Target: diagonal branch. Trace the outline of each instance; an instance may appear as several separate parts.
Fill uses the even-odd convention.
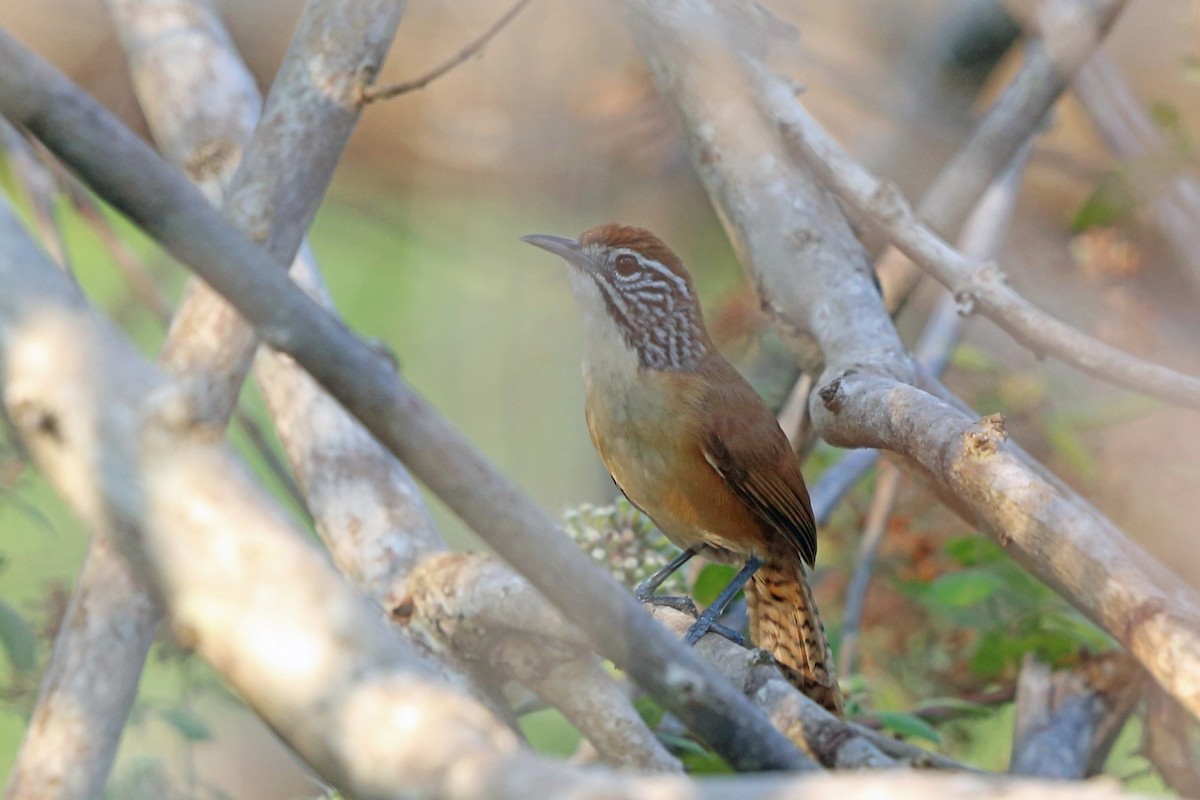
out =
[[[586,737],[606,764],[642,772],[683,772],[679,760],[670,754],[641,718],[623,688],[610,676],[578,630],[569,626],[531,585],[500,561],[481,554],[452,553],[427,557],[409,574],[402,602],[393,613],[410,631],[417,631],[435,647],[449,647],[468,662],[483,663],[486,672],[523,683],[560,711]]]
[[[161,612],[148,589],[102,530],[97,532],[67,612],[67,618],[43,678],[41,692],[9,786],[13,798],[84,798],[101,793]],[[280,260],[292,258],[358,115],[352,94],[362,63],[380,64],[399,18],[399,4],[388,2],[343,14],[328,14],[319,1],[307,10],[284,65],[262,133],[248,149],[246,166],[232,183],[244,198],[283,195],[287,200],[259,210],[246,202],[231,215],[242,225],[277,233],[270,240]],[[175,7],[156,2],[149,10],[138,0],[112,0],[110,6],[133,59],[134,82],[142,95],[155,100],[146,104],[147,116],[161,144],[217,203],[255,123],[258,96],[253,79],[236,58],[213,9],[190,3]],[[194,281],[170,330],[161,361],[169,370],[187,376],[190,394],[184,424],[223,432],[257,343],[252,330],[216,293]],[[165,113],[163,98],[179,96],[179,81],[190,82],[184,95],[196,101],[192,114]],[[181,70],[157,64],[166,47],[177,57],[195,56]],[[315,86],[311,64],[319,58],[327,80]],[[296,164],[312,162],[310,170],[277,168],[280,157]],[[341,80],[341,103],[331,103],[327,90]],[[306,138],[282,137],[281,133],[308,125]],[[164,30],[193,35],[161,37]],[[336,53],[325,53],[333,42],[341,45]],[[77,753],[76,759],[62,759],[62,752]],[[94,682],[96,673],[105,676],[103,686]]]
[[[749,769],[814,767],[744,697],[645,614],[633,597],[565,540],[553,521],[511,483],[496,472],[457,431],[401,381],[389,359],[361,341],[294,286],[268,255],[231,227],[147,147],[57,71],[0,32],[0,110],[33,133],[114,204],[236,306],[271,346],[292,356],[478,533],[592,638],[598,648],[735,767]]]
[[[146,569],[170,604],[175,632],[215,666],[314,770],[349,795],[369,800],[456,798],[460,800],[525,800],[533,787],[546,797],[604,797],[619,800],[733,800],[746,797],[813,798],[836,796],[846,800],[968,795],[975,798],[1090,800],[1123,796],[1118,784],[1076,786],[966,773],[871,773],[758,775],[696,780],[677,775],[635,776],[598,768],[577,769],[533,755],[478,703],[444,683],[420,654],[382,620],[370,602],[348,585],[241,470],[228,448],[176,423],[186,391],[147,363],[41,256],[4,204],[0,207],[0,369],[5,413],[35,461],[80,514],[130,541],[147,556]],[[848,754],[869,736],[861,733],[838,750]],[[93,469],[96,458],[104,459],[104,471]]]
[[[952,509],[985,528],[1020,563],[1121,641],[1160,683],[1196,715],[1200,711],[1200,596],[1128,539],[1109,520],[1014,444],[1005,441],[1001,417],[977,420],[951,395],[944,401],[913,387],[924,379],[901,344],[864,266],[866,256],[831,202],[799,162],[786,156],[777,120],[763,113],[759,98],[766,73],[756,59],[734,56],[729,41],[730,22],[714,4],[690,0],[626,0],[640,48],[649,58],[662,91],[680,113],[690,137],[694,162],[764,305],[784,333],[818,342],[821,352],[798,351],[806,369],[824,369],[810,409],[816,430],[834,446],[888,448],[905,457],[901,464],[927,482]],[[790,89],[772,81],[768,89],[786,91],[792,104]]]
[[[1023,142],[1031,137],[1087,58],[1093,53],[1124,7],[1127,0],[1043,0],[1041,36],[1028,42],[1024,64],[980,121],[968,142],[940,171],[918,206],[917,215],[933,230],[949,238],[955,234],[987,187],[1012,159]],[[888,254],[880,264],[880,279],[889,310],[895,312],[910,294],[923,272],[910,261]]]
[[[897,188],[870,175],[823,132],[781,83],[763,79],[763,96],[769,113],[821,182],[837,194],[855,218],[886,236],[890,242],[954,293],[964,314],[977,310],[1037,355],[1052,355],[1094,377],[1194,409],[1200,409],[1200,379],[1136,358],[1105,344],[1041,311],[1009,286],[1005,276],[994,262],[978,263],[964,256],[919,222]]]

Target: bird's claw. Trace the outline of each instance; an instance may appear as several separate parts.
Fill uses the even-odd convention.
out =
[[[731,628],[716,622],[715,616],[710,617],[706,610],[688,630],[684,638],[685,643],[689,645],[695,645],[706,633],[711,632],[719,635],[740,646],[745,647],[746,643],[743,636]]]
[[[694,602],[691,598],[684,596],[663,596],[650,594],[636,593],[636,599],[644,604],[667,607],[680,611],[693,617],[697,616],[698,612]]]

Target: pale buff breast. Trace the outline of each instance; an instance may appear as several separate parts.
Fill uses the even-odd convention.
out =
[[[702,450],[703,432],[697,421],[701,399],[695,375],[646,371],[625,372],[584,369],[587,392],[586,417],[593,441],[614,481],[636,506],[642,509],[674,544],[682,548],[703,544],[731,552],[734,561],[744,559],[762,538],[760,526],[704,457]]]

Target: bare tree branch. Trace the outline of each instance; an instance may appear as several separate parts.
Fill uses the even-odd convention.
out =
[[[117,549],[113,538],[96,534],[78,578],[39,689],[39,693],[6,789],[5,800],[51,800],[55,798],[100,798],[129,712],[133,704],[146,655],[162,613],[130,562]]]
[[[770,113],[821,181],[839,196],[858,220],[880,232],[904,253],[954,293],[963,314],[977,309],[1012,337],[1039,355],[1051,354],[1094,377],[1195,409],[1200,409],[1200,379],[1128,355],[1089,336],[1043,312],[1007,285],[1007,279],[995,262],[980,263],[962,255],[919,222],[896,187],[874,178],[827,137],[780,83],[764,90]]]
[[[91,312],[62,276],[46,267],[6,207],[0,209],[0,360],[5,414],[32,458],[93,530],[108,532],[145,571],[168,604],[174,635],[212,663],[244,698],[324,777],[360,797],[382,797],[429,777],[416,758],[428,756],[430,736],[469,753],[482,746],[490,753],[514,752],[518,742],[510,730],[449,681],[441,668],[388,627],[375,608],[346,582],[254,484],[229,450],[190,426],[185,389],[145,363],[111,325]],[[437,703],[437,713],[428,713],[425,703]],[[414,713],[424,724],[411,724]]]
[[[319,532],[341,568],[386,608],[395,606],[393,593],[412,564],[425,554],[444,548],[417,488],[402,466],[289,359],[264,351],[257,364],[260,386]],[[253,76],[236,52],[215,10],[202,0],[110,0],[111,10],[130,55],[131,70],[155,138],[169,158],[197,178],[208,195],[218,202],[239,167],[238,157],[251,141],[262,103]],[[311,147],[323,147],[348,134],[354,123],[344,107],[325,112],[322,86],[327,80],[342,81],[361,72],[358,36],[339,18],[330,27],[342,29],[338,61],[324,66],[329,76],[313,75],[304,58],[294,59],[304,74],[294,74],[286,64],[280,74],[297,85],[278,90],[292,108],[276,110],[291,121],[275,123],[282,129],[307,124],[314,132],[329,127]],[[197,319],[207,320],[215,331],[226,328],[219,353],[223,362],[244,362],[254,351],[237,347],[253,340],[245,322],[225,301],[195,281],[189,296]],[[310,251],[303,245],[290,273],[295,281],[328,309],[332,306]],[[264,169],[301,159],[307,152],[283,150],[264,163]],[[321,196],[325,184],[316,181],[307,189]],[[295,170],[279,170],[279,179],[286,180]],[[288,189],[287,184],[270,191],[276,195]],[[226,401],[215,389],[212,397]]]
[[[566,623],[531,585],[501,562],[479,554],[444,554],[425,559],[410,575],[396,616],[435,647],[449,647],[469,662],[483,663],[488,673],[519,680],[560,711],[584,734],[607,764],[647,772],[682,772],[682,765],[662,745],[634,709],[627,696],[597,660],[584,636]]]
[[[1018,684],[1012,754],[1009,771],[1014,774],[1063,779],[1080,779],[1098,773],[1140,695],[1140,671],[1125,653],[1113,652],[1085,660],[1077,668],[1055,672],[1031,655],[1026,655]]]
[[[451,645],[526,681],[547,665],[536,659],[530,664],[529,647],[535,642],[536,654],[559,651],[559,661],[569,665],[587,645],[584,635],[564,622],[553,608],[525,581],[494,560],[478,555],[449,554],[429,557],[409,576],[409,595],[396,614],[435,645]],[[964,770],[964,765],[839,719],[792,687],[760,651],[750,651],[721,637],[703,637],[696,651],[746,694],[801,747],[827,766],[842,768],[893,768],[902,764]],[[695,619],[674,609],[651,606],[650,613],[680,638]],[[593,708],[581,719],[571,718],[590,737],[589,725],[613,729],[598,731],[605,736],[619,731],[624,722],[588,719],[596,714],[612,713],[605,708]],[[598,749],[637,749],[648,745],[631,742],[597,743]]]
[[[918,389],[883,378],[860,374],[837,378],[823,387],[819,410],[814,416],[825,436],[834,444],[885,447],[912,458],[931,480],[963,499],[1020,564],[1066,597],[1125,645],[1156,679],[1194,713],[1200,713],[1200,687],[1193,679],[1200,669],[1200,606],[1192,589],[1131,542],[1083,500],[1026,466],[1022,455],[1007,443],[1001,418],[991,417],[977,422],[950,405]]]
[[[367,86],[361,90],[361,103],[366,104],[389,99],[414,90],[423,89],[429,84],[476,55],[520,13],[529,4],[530,0],[519,0],[488,29],[454,56],[418,77],[399,83],[386,86]]]
[[[119,737],[107,734],[123,727],[161,611],[100,529],[71,600],[67,618],[87,619],[88,625],[64,626],[45,674],[33,724],[28,727],[12,780],[14,797],[49,798],[96,797],[104,785]],[[401,4],[384,1],[341,16],[328,13],[318,1],[307,12],[285,61],[263,132],[246,153],[250,162],[232,182],[243,201],[230,215],[241,225],[253,227],[260,235],[282,228],[292,236],[274,235],[269,242],[279,259],[290,259],[314,213],[358,113],[352,95],[363,63],[379,66],[398,22]],[[258,97],[254,81],[239,61],[213,9],[196,3],[146,5],[142,0],[112,0],[110,8],[128,51],[135,83],[145,102],[146,115],[159,141],[203,188],[211,201],[217,203],[257,119]],[[252,329],[210,289],[194,281],[170,331],[161,361],[167,369],[187,375],[192,397],[186,407],[190,425],[224,431],[257,343]],[[103,668],[107,686],[85,682],[89,663]],[[314,169],[280,169],[278,159],[289,161],[293,167],[311,158]],[[346,44],[335,53],[325,53],[330,35]],[[341,80],[341,105],[328,99]],[[320,57],[325,73],[314,72],[311,65]],[[189,101],[172,106],[166,101],[183,96]],[[273,198],[267,208],[255,207],[264,198]],[[62,752],[78,753],[78,758],[62,759]],[[112,637],[113,627],[128,631]]]
[[[839,674],[850,675],[858,671],[858,644],[860,625],[866,597],[878,552],[883,539],[900,486],[900,470],[893,465],[885,462],[878,469],[875,491],[866,515],[855,561],[854,570],[847,588],[842,623],[838,664]]]
[[[899,470],[893,465],[885,463],[880,468],[874,496],[869,508],[853,574],[847,589],[839,661],[842,674],[852,674],[856,669],[859,624],[876,557],[900,486]],[[1005,237],[1016,206],[1022,178],[1032,149],[1027,142],[1004,171],[982,196],[963,229],[959,242],[963,252],[976,259],[993,258]],[[915,348],[916,359],[932,376],[941,377],[965,328],[965,319],[957,313],[957,304],[952,295],[946,294],[939,300]]]
[[[965,413],[957,399],[941,400],[910,385],[919,381],[933,388],[935,382],[922,376],[900,342],[872,282],[864,253],[828,196],[817,190],[811,176],[786,153],[775,118],[764,113],[757,97],[769,75],[748,55],[749,78],[742,61],[731,53],[730,37],[752,38],[754,32],[731,31],[731,22],[710,3],[625,0],[634,21],[632,29],[663,91],[684,118],[698,169],[764,305],[784,333],[820,343],[820,352],[798,348],[805,369],[825,368],[810,408],[817,431],[834,446],[888,448],[906,457],[903,464],[927,481],[954,510],[983,525],[1016,560],[1121,641],[1158,681],[1196,715],[1200,709],[1200,600],[1194,591],[1129,540],[1112,523],[1007,439],[1000,419],[977,420]],[[770,89],[794,103],[789,87],[773,82]]]
[[[253,485],[230,452],[186,423],[186,391],[143,361],[109,324],[90,311],[66,280],[43,260],[5,206],[0,211],[0,360],[5,414],[33,458],[80,514],[145,555],[144,564],[169,604],[176,635],[210,661],[320,775],[359,798],[527,798],[531,785],[550,796],[717,800],[766,795],[782,798],[909,796],[964,793],[981,798],[1097,798],[1121,796],[1115,783],[1077,787],[966,774],[755,776],[696,782],[681,776],[628,777],[605,770],[570,768],[535,757],[521,748],[510,730],[469,697],[445,684],[426,660],[389,628],[365,598],[351,588]]]
[[[232,302],[272,346],[294,357],[409,468],[594,640],[598,648],[738,769],[812,768],[810,763],[723,679],[648,617],[632,597],[565,540],[551,519],[488,464],[450,425],[400,381],[389,359],[356,338],[293,285],[267,254],[234,230],[148,148],[59,73],[0,32],[0,110],[36,135],[117,206]]]
[[[967,144],[942,168],[918,206],[917,215],[933,230],[947,237],[954,235],[980,196],[1042,122],[1049,110],[1069,85],[1072,77],[1096,48],[1125,5],[1125,0],[1043,0],[1041,37],[1028,42],[1024,65],[979,123]],[[889,312],[899,309],[923,273],[912,262],[889,253],[881,262],[879,272]]]
[[[1147,687],[1146,708],[1142,752],[1158,771],[1165,782],[1182,797],[1200,797],[1200,764],[1196,763],[1195,752],[1196,743],[1200,741],[1195,720],[1168,694],[1159,687],[1151,685]]]
[[[39,159],[33,148],[20,132],[0,118],[0,142],[9,164],[30,203],[34,222],[41,242],[55,263],[65,270],[70,271],[62,229],[54,207],[55,195],[57,189],[53,175]]]

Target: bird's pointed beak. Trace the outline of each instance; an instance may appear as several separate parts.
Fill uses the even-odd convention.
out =
[[[578,241],[564,237],[542,234],[531,234],[521,237],[523,241],[559,256],[571,264],[586,271],[591,269],[591,260]]]

